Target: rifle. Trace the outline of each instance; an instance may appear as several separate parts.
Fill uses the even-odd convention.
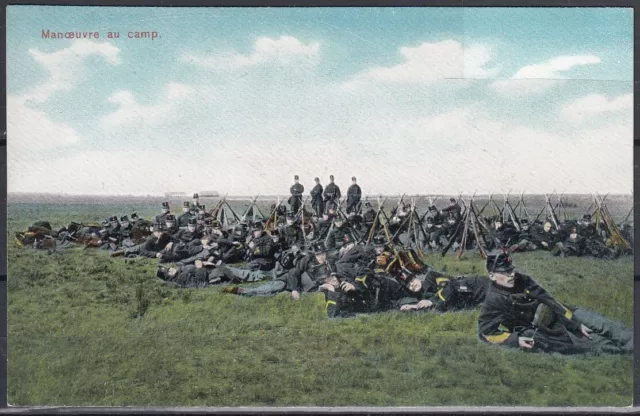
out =
[[[227,192],[223,198],[219,200],[215,207],[210,211],[210,214],[216,219],[218,219],[218,214],[220,209],[224,203],[228,194]]]
[[[271,231],[270,228],[277,228],[277,214],[278,210],[282,203],[284,199],[279,198],[278,196],[276,206],[275,206],[265,224],[265,230],[270,234]],[[270,226],[273,222],[275,225],[275,227]]]
[[[253,214],[253,212],[252,208],[254,207],[256,201],[259,196],[259,193],[251,202],[248,207],[245,211],[240,222],[245,222],[246,220],[247,214],[248,216],[249,211],[252,211]]]
[[[386,237],[390,246],[394,253],[396,259],[398,259],[402,268],[403,267],[405,266],[404,262],[401,256],[400,256],[396,246],[390,238],[391,238],[390,233],[387,226],[386,221],[384,222],[380,221],[383,228]],[[382,207],[379,200],[378,199],[379,209]]]
[[[370,244],[378,224],[379,220],[380,211],[382,210],[382,206],[383,206],[387,199],[386,196],[382,203],[381,205],[378,198],[378,204],[379,204],[377,212],[368,234],[367,239],[366,246],[369,246]]]

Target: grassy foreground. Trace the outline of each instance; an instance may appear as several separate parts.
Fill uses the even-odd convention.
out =
[[[10,241],[8,255],[9,403],[15,405],[268,406],[436,406],[440,405],[629,406],[632,399],[632,357],[564,357],[505,350],[480,343],[476,335],[477,311],[445,314],[427,313],[388,313],[343,320],[327,320],[321,294],[305,295],[296,303],[287,293],[270,298],[243,298],[219,293],[220,288],[183,290],[170,288],[154,276],[156,262],[147,258],[128,263],[97,250],[47,254],[18,248]],[[613,261],[586,259],[556,259],[545,253],[515,254],[514,259],[520,270],[532,275],[559,299],[571,304],[589,307],[605,315],[632,325],[633,263],[631,256]],[[471,252],[466,259],[427,257],[429,263],[451,274],[482,272],[481,258]],[[28,221],[24,218],[10,222],[9,232],[20,230]]]

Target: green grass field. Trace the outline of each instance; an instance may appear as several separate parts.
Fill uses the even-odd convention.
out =
[[[105,218],[111,212],[129,213],[129,207],[101,206],[39,206],[20,204],[9,206],[8,295],[9,403],[13,405],[272,406],[434,406],[446,405],[549,406],[631,406],[632,397],[632,357],[563,357],[500,349],[480,342],[476,336],[477,311],[444,314],[428,313],[388,313],[343,320],[327,320],[322,294],[309,294],[294,302],[286,292],[271,298],[244,298],[220,293],[220,288],[183,290],[169,287],[155,277],[156,261],[146,258],[127,263],[122,258],[112,259],[104,251],[76,249],[63,253],[36,252],[14,246],[11,237],[37,219],[47,219],[57,228],[72,220]],[[631,255],[612,261],[577,258],[559,259],[542,252],[514,255],[519,270],[532,275],[559,299],[570,304],[585,306],[632,326],[633,264]],[[483,264],[479,256],[470,252],[464,260],[431,255],[426,261],[449,274],[482,273]]]

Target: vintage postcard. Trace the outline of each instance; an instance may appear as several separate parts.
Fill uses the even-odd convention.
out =
[[[435,8],[431,7],[285,8],[176,8],[11,6],[7,7],[8,287],[8,400],[12,406],[542,406],[630,406],[632,401],[633,305],[633,10],[622,8]]]

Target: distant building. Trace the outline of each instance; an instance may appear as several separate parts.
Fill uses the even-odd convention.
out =
[[[199,194],[200,197],[219,197],[219,193],[216,191],[200,191]]]
[[[186,197],[190,195],[184,192],[167,192],[164,194],[165,198],[169,198]]]

